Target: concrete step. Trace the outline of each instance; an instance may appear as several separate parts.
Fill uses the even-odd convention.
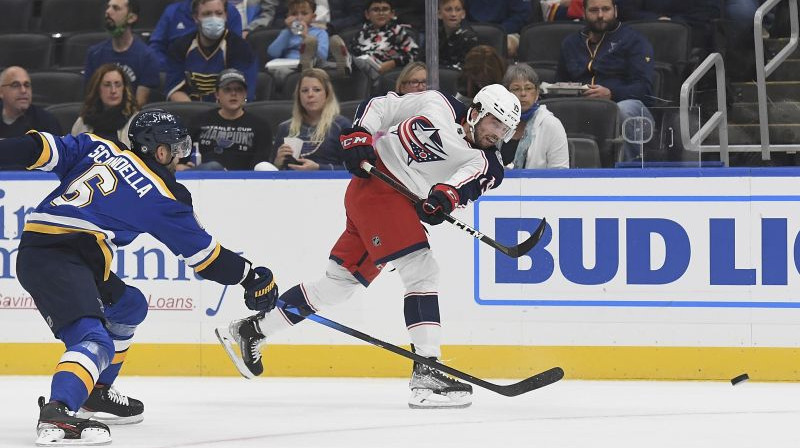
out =
[[[756,124],[751,124],[741,125],[729,124],[728,129],[728,136],[729,144],[733,145],[738,144],[753,144],[757,145],[761,143],[759,126]],[[770,144],[796,144],[800,143],[800,124],[769,124]],[[718,138],[715,131],[706,140],[703,144],[718,144]]]
[[[800,102],[792,101],[768,103],[768,119],[770,124],[789,124],[800,123]],[[757,103],[753,102],[751,103],[735,103],[729,112],[728,119],[729,123],[734,124],[757,124],[759,120]]]
[[[800,59],[787,59],[780,65],[777,68],[767,79],[768,82],[773,81],[800,81]]]
[[[766,59],[769,60],[777,54],[782,49],[788,44],[790,38],[776,38],[774,39],[769,39],[765,40],[765,47],[764,45]],[[800,44],[790,56],[790,58],[800,58]]]
[[[800,100],[800,81],[767,81],[767,94],[770,100],[775,102],[788,101],[796,101]],[[756,84],[753,82],[736,82],[731,84],[734,96],[732,99],[734,103],[743,102],[757,102],[757,95]]]

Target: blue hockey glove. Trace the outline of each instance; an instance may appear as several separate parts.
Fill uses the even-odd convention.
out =
[[[377,154],[373,146],[372,135],[368,130],[360,126],[356,126],[342,130],[339,139],[343,151],[342,156],[343,162],[348,171],[357,177],[368,178],[369,174],[360,167],[361,162],[366,160],[373,164],[377,158]]]
[[[250,270],[248,274],[241,284],[245,289],[244,296],[246,306],[251,310],[267,312],[274,308],[279,295],[277,286],[274,281],[273,275],[270,269],[262,266]]]
[[[421,221],[425,222],[431,225],[438,225],[444,221],[444,214],[450,214],[459,202],[459,195],[455,187],[444,184],[435,184],[431,189],[427,198],[417,204],[416,207],[417,213]]]

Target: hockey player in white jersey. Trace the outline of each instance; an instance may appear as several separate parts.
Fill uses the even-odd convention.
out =
[[[443,214],[477,199],[483,192],[500,184],[504,175],[497,144],[510,138],[519,122],[521,110],[519,100],[502,86],[497,84],[484,87],[476,96],[469,110],[453,98],[434,90],[398,96],[392,92],[365,102],[358,109],[353,128],[344,130],[340,136],[346,168],[355,175],[345,193],[346,228],[332,249],[327,270],[322,278],[293,286],[278,299],[286,304],[271,312],[233,321],[227,328],[216,329],[226,351],[244,376],[251,377],[263,373],[260,348],[276,332],[290,327],[305,319],[285,309],[289,306],[311,313],[348,300],[360,285],[368,286],[386,264],[391,263],[399,274],[405,287],[404,312],[413,350],[424,357],[440,359],[441,329],[438,301],[439,269],[430,249],[426,232],[420,221],[433,225],[443,222]],[[409,407],[416,408],[466,407],[471,404],[472,387],[425,365],[414,362],[411,377]],[[417,206],[381,181],[373,178],[360,167],[365,159],[425,199]],[[242,358],[225,342],[231,338],[239,345]]]

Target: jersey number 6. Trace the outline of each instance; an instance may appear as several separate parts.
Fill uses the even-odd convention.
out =
[[[62,195],[51,201],[52,205],[56,206],[63,205],[69,205],[77,207],[84,207],[92,202],[95,188],[97,188],[105,197],[116,190],[118,180],[116,176],[107,165],[95,164],[85,172],[71,182]]]

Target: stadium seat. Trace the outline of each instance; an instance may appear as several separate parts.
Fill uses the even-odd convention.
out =
[[[469,24],[477,34],[479,45],[488,45],[494,48],[504,58],[508,57],[507,39],[507,35],[504,29],[499,25],[491,23],[469,23]]]
[[[373,88],[372,94],[375,96],[381,96],[385,95],[388,91],[396,91],[395,86],[398,77],[402,70],[402,68],[397,68],[390,71],[379,76],[378,81],[377,87]]]
[[[48,112],[52,113],[58,121],[64,135],[69,134],[74,123],[80,114],[80,111],[83,105],[83,102],[72,102],[70,103],[53,104],[45,108]]]
[[[249,103],[245,105],[245,110],[258,116],[269,123],[273,138],[276,134],[280,123],[291,118],[293,106],[293,101],[259,101],[257,102]]]
[[[34,2],[30,0],[0,0],[0,10],[4,11],[0,17],[0,33],[10,33],[25,32],[29,31],[33,13],[33,8]]]
[[[0,67],[20,66],[28,70],[42,70],[50,68],[52,63],[53,43],[52,39],[48,35],[29,33],[23,34],[0,34]]]
[[[557,69],[548,62],[544,62],[528,61],[527,64],[533,68],[539,77],[540,82],[554,83],[557,82]]]
[[[41,20],[39,26],[40,31],[53,34],[58,33],[68,33],[88,31],[99,31],[104,30],[104,13],[106,1],[102,0],[42,0],[41,9]]]
[[[259,61],[258,66],[259,70],[264,70],[265,63],[270,59],[267,53],[267,49],[281,31],[281,29],[267,28],[261,28],[249,33],[246,40],[250,45],[253,51],[256,55]]]
[[[66,69],[80,71],[85,67],[86,56],[89,48],[94,45],[110,38],[109,33],[104,32],[84,32],[72,34],[65,38],[62,46],[60,59],[57,63],[62,69]]]
[[[268,72],[260,71],[257,75],[257,82],[255,98],[256,101],[264,101],[272,99],[274,92],[275,88],[274,83],[275,85],[274,78]]]
[[[569,152],[569,168],[601,168],[600,151],[597,144],[594,139],[584,138],[568,138]]]
[[[351,26],[339,31],[338,34],[344,42],[349,47],[351,42],[358,34],[361,28],[361,24],[356,26]],[[420,50],[424,52],[424,48]]]
[[[346,117],[351,120],[353,120],[356,111],[358,107],[363,101],[357,100],[351,101],[340,102],[340,114]]]
[[[609,100],[572,97],[564,97],[543,100],[542,102],[562,123],[569,138],[590,138],[596,143],[599,149],[601,165],[605,167],[613,167],[616,162],[620,131],[618,121],[618,108],[615,102]]]
[[[362,72],[356,69],[350,76],[341,76],[337,74],[335,70],[326,70],[329,75],[338,100],[339,102],[357,100],[363,100],[369,97],[371,88],[369,77]],[[289,100],[293,98],[294,92],[300,77],[300,72],[293,72],[285,80],[281,99]]]
[[[84,85],[83,76],[77,73],[60,71],[43,71],[41,72],[31,72],[30,76],[33,89],[33,94],[32,103],[39,105],[48,105],[62,103],[79,102],[84,100]]]
[[[154,29],[166,6],[172,2],[172,0],[139,0],[140,10],[137,22],[133,25],[136,30],[145,29],[151,30]]]
[[[217,104],[206,102],[179,102],[165,101],[146,104],[143,109],[162,109],[180,117],[182,119],[184,126],[190,126],[193,119],[198,115],[210,110],[217,109]]]
[[[653,47],[655,64],[655,68],[661,75],[660,95],[669,100],[677,100],[679,93],[680,85],[684,80],[691,50],[691,29],[688,25],[672,21],[654,20],[656,21],[636,21],[626,22],[626,24],[646,37]]]
[[[518,51],[517,60],[527,62],[549,63],[553,68],[557,67],[563,39],[568,35],[578,32],[582,29],[583,24],[576,22],[568,22],[549,22],[535,23],[522,28],[520,36],[520,46]]]

